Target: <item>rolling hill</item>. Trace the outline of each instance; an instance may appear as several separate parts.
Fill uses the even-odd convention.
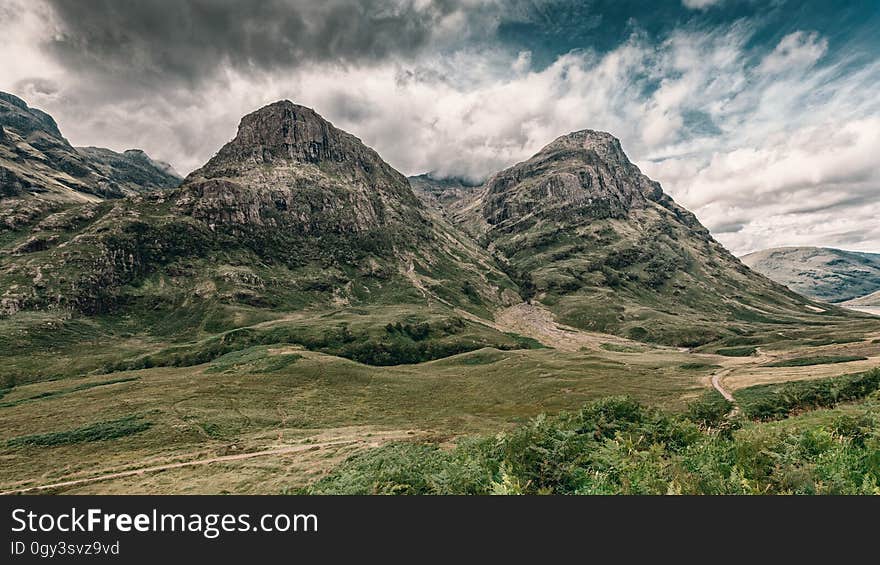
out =
[[[833,303],[838,303],[863,297],[880,290],[880,254],[864,253],[827,248],[809,247],[782,247],[755,252],[741,257],[742,261],[754,270],[806,296]]]

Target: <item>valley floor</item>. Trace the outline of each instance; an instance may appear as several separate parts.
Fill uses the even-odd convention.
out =
[[[536,415],[578,409],[589,401],[612,395],[627,395],[646,405],[680,412],[716,384],[731,393],[756,385],[852,374],[880,366],[880,320],[855,320],[853,330],[829,337],[821,327],[799,340],[758,344],[750,355],[735,357],[706,351],[654,346],[557,324],[545,309],[522,303],[497,315],[494,322],[475,321],[540,341],[546,348],[505,350],[485,348],[419,364],[376,367],[291,345],[259,345],[190,367],[159,367],[17,384],[0,398],[0,493],[282,493],[311,484],[353,454],[401,440],[417,440],[451,447],[466,435],[493,434],[525,422]]]

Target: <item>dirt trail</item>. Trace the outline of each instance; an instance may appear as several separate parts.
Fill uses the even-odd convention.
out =
[[[712,386],[728,401],[735,404],[735,400],[732,394],[724,388],[721,382],[721,378],[728,375],[735,370],[735,367],[724,369],[712,375],[711,380]]]
[[[735,371],[738,367],[734,366],[723,369],[712,375],[711,380],[712,385],[725,399],[733,405],[733,407],[726,417],[731,418],[738,416],[741,410],[737,402],[732,393],[725,389],[721,381],[722,378]]]
[[[260,457],[279,456],[346,445],[363,444],[364,446],[377,447],[387,441],[414,437],[409,432],[401,431],[374,434],[368,438],[352,438],[338,439],[317,443],[307,443],[251,452],[149,466],[124,471],[108,473],[91,477],[66,480],[47,484],[15,489],[4,492],[0,492],[0,496],[22,494],[46,490],[69,487],[169,470],[193,466],[206,465],[216,463],[239,461]]]

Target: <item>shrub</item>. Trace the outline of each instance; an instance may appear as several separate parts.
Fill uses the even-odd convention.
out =
[[[590,403],[580,411],[552,417],[542,416],[498,436],[461,442],[452,452],[431,445],[394,444],[355,455],[303,492],[314,494],[657,494],[880,494],[880,421],[873,403],[865,413],[839,416],[828,426],[809,424],[804,427],[776,428],[771,424],[753,424],[734,433],[699,428],[689,419],[721,414],[722,403],[708,393],[687,420],[644,407],[627,398],[609,398]]]
[[[723,356],[734,357],[744,357],[753,356],[757,351],[756,347],[734,347],[717,349],[716,353]]]
[[[754,386],[736,391],[735,396],[745,414],[749,417],[761,420],[769,420],[782,418],[800,410],[833,406],[839,403],[864,398],[880,388],[880,368],[865,373],[813,380]]]
[[[147,430],[152,426],[151,422],[143,421],[141,416],[129,416],[121,419],[100,422],[83,427],[67,431],[21,436],[6,441],[8,447],[31,446],[51,446],[114,439],[134,434]]]
[[[808,357],[791,359],[774,362],[766,365],[768,367],[797,367],[818,365],[827,364],[833,364],[867,360],[867,358],[862,356],[815,356],[813,357]]]
[[[733,410],[733,404],[722,396],[717,390],[711,390],[706,392],[698,399],[689,404],[686,413],[687,418],[704,428],[718,428],[725,422],[727,415]]]

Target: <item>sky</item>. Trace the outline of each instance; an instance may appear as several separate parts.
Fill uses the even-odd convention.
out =
[[[403,173],[463,177],[475,182],[528,157],[560,135],[586,128],[608,131],[619,138],[631,160],[704,223],[736,255],[775,246],[816,245],[880,253],[880,1],[833,2],[826,0],[327,0],[139,0],[0,0],[0,88],[53,115],[71,143],[116,149],[141,148],[185,174],[202,165],[234,135],[241,116],[281,98],[312,107],[337,126],[355,134]]]

